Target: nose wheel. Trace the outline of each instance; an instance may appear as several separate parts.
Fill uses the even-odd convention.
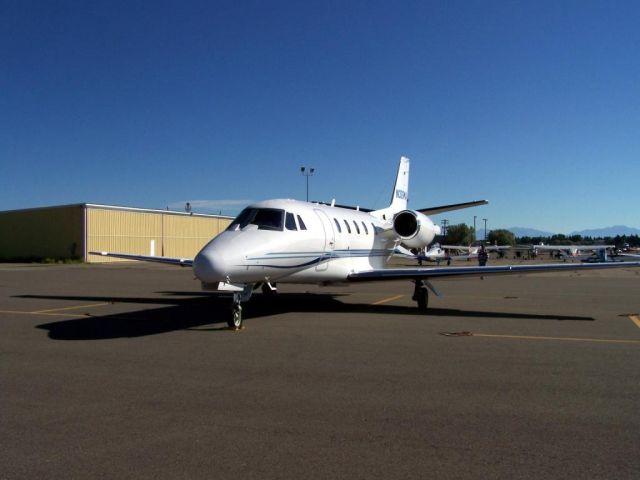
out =
[[[234,292],[233,299],[230,311],[230,314],[227,321],[227,325],[234,330],[241,330],[243,321],[242,316],[242,307],[241,303],[249,300],[252,294],[253,288],[251,285],[245,285],[242,291]]]
[[[230,317],[227,322],[228,326],[232,329],[237,330],[241,329],[242,325],[242,307],[240,303],[234,301],[231,307]]]

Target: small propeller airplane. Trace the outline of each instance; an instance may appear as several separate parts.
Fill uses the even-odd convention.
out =
[[[231,308],[227,322],[230,328],[239,329],[242,325],[242,303],[249,300],[254,290],[261,288],[264,294],[276,293],[276,283],[318,284],[323,285],[363,282],[402,280],[413,283],[413,298],[420,310],[427,310],[429,290],[440,297],[431,280],[442,278],[479,276],[626,267],[640,267],[640,262],[519,265],[388,268],[386,264],[398,247],[421,249],[427,247],[441,231],[427,215],[488,204],[483,200],[414,210],[408,209],[409,158],[401,157],[389,207],[378,210],[319,203],[285,199],[267,200],[248,205],[227,228],[204,246],[194,259],[149,256],[110,252],[89,252],[93,254],[132,260],[157,262],[191,267],[205,291],[232,294]]]
[[[607,250],[612,251],[615,247],[615,245],[545,245],[543,242],[538,245],[532,245],[533,253],[537,254],[541,251],[559,252],[559,258],[578,258],[582,257],[585,258],[596,252]],[[590,252],[587,254],[583,254],[583,252]]]
[[[467,258],[477,258],[480,251],[482,245],[459,246],[457,245],[442,245],[442,249],[450,250],[467,251]],[[496,252],[505,251],[511,249],[511,246],[488,245],[484,245],[485,252]]]

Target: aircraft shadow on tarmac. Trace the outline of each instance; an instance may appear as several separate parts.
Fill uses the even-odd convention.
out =
[[[86,318],[75,318],[38,325],[37,328],[47,330],[50,338],[58,340],[91,340],[136,337],[165,333],[178,330],[217,331],[227,330],[226,323],[230,302],[228,298],[197,292],[158,292],[165,296],[149,298],[84,296],[21,295],[16,298],[106,302],[117,304],[161,305],[122,313],[101,315],[96,313],[85,313]],[[255,295],[250,301],[243,305],[243,317],[250,322],[256,319],[284,313],[360,313],[390,315],[406,315],[483,318],[498,318],[522,320],[588,321],[594,321],[591,317],[483,311],[440,308],[430,308],[425,314],[413,306],[376,305],[341,302],[338,298],[349,294],[279,293],[274,296]],[[211,328],[198,328],[205,325],[215,325]],[[81,309],[74,312],[79,315]]]

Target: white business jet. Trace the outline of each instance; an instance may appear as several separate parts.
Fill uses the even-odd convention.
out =
[[[493,274],[516,274],[555,270],[569,270],[640,266],[640,262],[611,263],[445,267],[422,267],[384,268],[398,246],[421,249],[429,245],[441,229],[426,215],[487,204],[485,200],[414,210],[407,209],[409,173],[409,158],[401,157],[390,205],[382,210],[371,210],[316,203],[282,199],[261,201],[245,208],[225,231],[216,236],[192,259],[170,258],[106,252],[89,252],[93,254],[136,260],[159,262],[192,267],[205,291],[233,293],[232,308],[227,322],[230,327],[238,329],[242,324],[242,302],[248,301],[255,289],[260,288],[267,294],[275,292],[275,283],[344,284],[355,282],[402,280],[414,283],[413,298],[421,310],[426,310],[428,302],[428,289],[440,296],[430,280],[441,277],[482,276]]]

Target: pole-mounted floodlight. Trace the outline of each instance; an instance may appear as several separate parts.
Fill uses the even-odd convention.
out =
[[[308,203],[309,199],[309,177],[314,175],[315,170],[316,169],[312,167],[308,168],[304,166],[303,165],[300,169],[301,174],[305,176],[306,178],[306,200]]]

